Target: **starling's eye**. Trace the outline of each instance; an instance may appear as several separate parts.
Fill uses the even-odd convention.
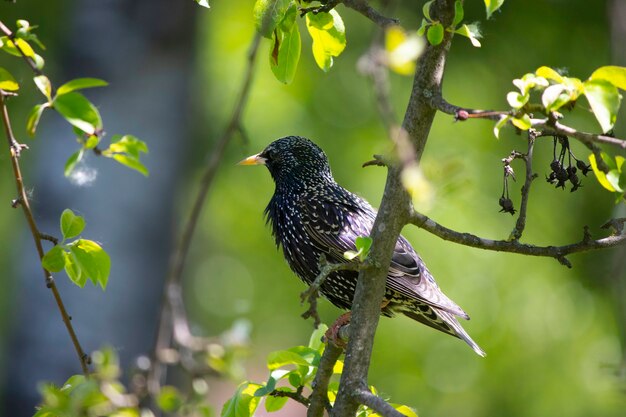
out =
[[[262,155],[267,159],[271,161],[273,161],[277,159],[278,153],[276,150],[272,149],[266,149],[263,153]]]

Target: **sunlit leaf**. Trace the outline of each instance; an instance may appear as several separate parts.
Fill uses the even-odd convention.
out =
[[[485,5],[486,9],[487,19],[489,19],[495,11],[496,11],[501,7],[504,2],[504,0],[484,0]]]
[[[596,159],[595,154],[590,154],[589,157],[590,164],[595,175],[599,183],[606,189],[612,192],[618,191],[607,178],[607,174],[599,169],[597,163]],[[601,158],[606,162],[611,159],[609,156],[603,153]]]
[[[287,403],[288,399],[288,397],[272,396],[267,396],[265,399],[265,408],[267,412],[273,412],[278,411],[283,408],[283,406]]]
[[[38,75],[33,78],[34,81],[37,87],[44,96],[50,101],[51,99],[52,88],[50,80],[44,75]]]
[[[427,31],[427,38],[429,43],[434,46],[439,45],[443,41],[444,29],[442,24],[437,22],[429,27]]]
[[[346,46],[345,28],[342,20],[340,16],[334,9],[327,13],[323,12],[316,14],[307,13],[306,18],[307,28],[313,40],[312,48],[314,57],[317,64],[320,68],[326,72],[333,66],[333,57],[339,56],[342,53]]]
[[[66,83],[59,87],[57,91],[57,95],[61,95],[66,94],[73,91],[82,89],[107,86],[109,84],[105,81],[100,79],[94,78],[79,78],[70,81]]]
[[[529,97],[528,93],[523,95],[517,92],[513,91],[507,94],[507,100],[510,106],[515,109],[519,109],[522,108],[528,101]]]
[[[455,5],[455,13],[452,25],[453,28],[457,26],[463,19],[464,17],[464,13],[463,4],[461,0],[456,0]]]
[[[221,411],[221,417],[251,417],[257,408],[261,397],[254,397],[254,393],[261,385],[247,382],[243,382],[238,388],[236,392],[224,405]]]
[[[623,90],[626,90],[626,67],[614,66],[603,66],[594,71],[590,77],[590,79],[595,80],[599,79],[608,81],[616,87]]]
[[[81,149],[71,155],[66,162],[64,168],[64,174],[67,178],[68,177],[70,176],[77,163],[81,160],[84,152],[84,151],[83,147]]]
[[[432,19],[430,13],[430,8],[431,6],[434,2],[434,0],[432,0],[427,2],[423,5],[423,6],[422,10],[425,17],[430,21],[432,21]]]
[[[58,272],[62,270],[65,266],[65,254],[63,249],[60,246],[56,245],[46,253],[42,259],[42,266],[47,270],[51,272]]]
[[[511,116],[504,116],[499,119],[499,120],[494,126],[493,131],[495,136],[499,139],[499,136],[501,128],[507,124],[511,118]]]
[[[77,261],[76,257],[72,252],[68,253],[64,252],[65,260],[65,271],[68,276],[73,283],[82,288],[83,288],[86,283],[87,277]]]
[[[28,116],[26,126],[26,131],[30,136],[34,136],[42,114],[45,109],[49,107],[49,103],[39,104],[34,106],[31,110]]]
[[[584,93],[589,103],[594,114],[600,125],[603,132],[607,132],[612,129],[615,124],[621,101],[621,96],[615,86],[608,81],[601,79],[589,80],[584,83]]]
[[[93,134],[102,127],[102,121],[99,113],[96,107],[80,93],[75,92],[72,92],[61,95],[57,95],[54,100],[52,105],[69,123],[85,132],[89,134]]]
[[[85,221],[83,217],[75,215],[73,211],[69,209],[65,209],[62,213],[60,220],[60,226],[63,237],[66,239],[72,238],[78,236],[83,230],[85,226]]]
[[[276,369],[288,365],[299,365],[310,366],[310,363],[305,360],[302,356],[289,350],[282,350],[269,353],[267,360],[267,365],[270,370]]]
[[[74,257],[80,269],[95,285],[98,284],[105,290],[110,272],[110,260],[109,256],[97,243],[90,240],[78,239],[67,246]]]
[[[545,89],[542,95],[542,103],[546,110],[547,111],[555,111],[570,101],[570,95],[565,92],[565,86],[561,84],[555,84],[550,86]]]
[[[0,67],[0,89],[7,91],[16,91],[19,89],[19,85],[11,74],[4,68]]]
[[[511,118],[511,123],[518,128],[525,131],[531,128],[532,127],[531,120],[528,114],[523,114],[522,117],[516,118],[518,117],[515,117]]]
[[[455,30],[455,33],[468,38],[474,47],[481,47],[481,44],[478,38],[482,37],[480,30],[477,24],[473,23],[474,24],[462,24],[459,28]]]
[[[557,72],[551,68],[546,66],[541,66],[543,67],[539,67],[536,71],[536,75],[547,79],[552,80],[558,83],[563,83],[564,81],[563,77]]]
[[[14,40],[9,39],[9,38],[5,36],[0,38],[2,44],[1,49],[10,54],[14,56],[21,57],[22,53],[26,56],[30,58],[34,58],[36,54],[30,45],[24,39],[18,38]]]
[[[270,51],[270,67],[276,79],[285,84],[290,84],[293,80],[295,76],[301,52],[301,39],[298,25],[292,24],[290,29],[287,32],[277,27],[272,36],[273,46]],[[295,17],[295,5],[293,8]]]
[[[328,326],[322,323],[318,327],[317,329],[313,331],[308,344],[308,347],[321,353],[324,347],[323,338],[325,334],[328,329]]]
[[[254,5],[253,11],[254,19],[257,30],[266,38],[270,38],[276,27],[283,19],[287,11],[292,4],[294,0],[257,0]]]
[[[355,240],[355,245],[357,249],[359,251],[359,255],[361,260],[363,262],[368,255],[372,244],[372,240],[370,237],[366,236],[358,236]]]

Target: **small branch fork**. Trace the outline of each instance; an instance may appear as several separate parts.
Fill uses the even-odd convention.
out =
[[[26,55],[19,45],[17,43],[13,43],[27,64],[36,75],[43,75],[43,72],[38,68],[33,59]],[[10,39],[13,41],[15,40],[15,34],[0,20],[0,31]]]
[[[13,207],[21,207],[30,229],[36,248],[40,263],[44,255],[42,240],[57,241],[54,237],[41,233],[38,228],[32,212],[23,179],[19,162],[20,155],[22,150],[28,147],[21,144],[15,139],[12,129],[6,103],[7,97],[15,95],[0,89],[0,110],[6,138],[7,138],[18,197],[12,203]],[[44,268],[42,269],[46,285],[51,291],[55,300],[63,321],[73,344],[81,365],[82,372],[87,376],[89,375],[88,365],[92,362],[90,358],[83,350],[71,322],[71,318],[68,314],[52,274]],[[0,29],[4,31],[5,26],[0,23]]]
[[[300,294],[301,300],[301,304],[308,300],[309,308],[300,316],[305,319],[312,317],[314,321],[314,327],[318,328],[321,323],[321,320],[317,311],[317,300],[319,297],[319,290],[326,279],[331,273],[338,271],[350,270],[351,271],[359,271],[361,267],[359,263],[354,262],[333,264],[328,263],[324,254],[321,254],[319,261],[320,272],[309,288]]]
[[[399,19],[391,18],[385,16],[369,5],[369,3],[365,0],[320,0],[321,6],[302,8],[300,10],[301,17],[308,13],[316,14],[322,12],[328,12],[338,5],[342,3],[347,7],[356,11],[372,21],[377,25],[384,28],[390,26],[399,24]]]
[[[532,127],[542,131],[542,136],[566,136],[575,138],[592,150],[596,143],[611,145],[622,149],[626,149],[626,140],[610,136],[579,131],[573,128],[558,122],[554,114],[550,114],[548,118],[531,118]],[[505,116],[514,116],[515,113],[508,111],[487,111],[460,107],[449,103],[440,95],[433,95],[430,101],[433,108],[447,114],[453,115],[457,121],[464,121],[471,118],[481,119],[498,120]]]

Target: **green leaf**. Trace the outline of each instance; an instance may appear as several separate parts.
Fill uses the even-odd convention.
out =
[[[60,220],[60,227],[64,238],[67,239],[75,237],[79,235],[84,229],[85,225],[85,221],[83,217],[75,215],[73,211],[69,209],[65,209],[62,213]]]
[[[81,149],[71,155],[66,162],[64,168],[64,173],[65,177],[69,177],[71,174],[77,163],[81,160],[84,153],[84,149],[82,147]]]
[[[523,107],[528,101],[529,99],[529,95],[527,94],[521,95],[523,94],[517,93],[519,92],[512,91],[507,94],[507,100],[510,106],[515,109],[519,109]]]
[[[372,240],[370,237],[366,236],[359,236],[355,239],[355,243],[357,250],[358,250],[361,261],[364,261],[365,259],[368,255],[372,244]]]
[[[272,36],[273,46],[270,51],[270,67],[275,77],[281,82],[289,85],[293,80],[295,76],[301,52],[301,40],[298,25],[293,24],[287,32],[277,27]]]
[[[608,81],[600,79],[584,81],[584,93],[589,103],[594,114],[600,125],[603,132],[607,132],[612,129],[616,121],[617,114],[621,103],[621,96],[615,86]]]
[[[267,365],[270,370],[277,369],[287,365],[295,365],[299,366],[301,365],[308,366],[311,364],[300,355],[290,350],[282,350],[280,351],[271,352],[268,356],[267,361]]]
[[[558,83],[562,83],[564,82],[564,78],[557,72],[551,68],[546,66],[543,66],[539,68],[535,72],[537,76],[552,80]]]
[[[385,40],[386,64],[393,71],[402,75],[413,75],[415,72],[415,62],[424,49],[424,40],[417,34],[412,33],[408,34],[404,31],[402,27],[396,25],[385,28]]]
[[[345,28],[342,20],[340,16],[334,9],[327,13],[323,12],[316,14],[307,13],[306,18],[307,28],[313,40],[312,48],[314,57],[317,64],[323,71],[327,72],[333,66],[333,57],[339,56],[345,48],[346,44]]]
[[[25,40],[17,37],[14,41],[5,36],[0,38],[1,49],[13,56],[21,57],[20,49],[25,56],[29,57],[34,59],[36,55],[34,51],[30,45]]]
[[[407,417],[418,417],[418,415],[415,410],[405,405],[392,404],[392,405],[398,412]]]
[[[314,330],[309,340],[308,347],[319,352],[320,354],[323,352],[324,346],[323,338],[327,330],[328,330],[328,326],[322,323],[318,327],[318,328]]]
[[[442,24],[437,22],[432,25],[428,28],[427,34],[427,38],[430,44],[434,46],[438,45],[442,42],[444,33],[444,29]]]
[[[461,0],[456,0],[455,5],[455,13],[452,25],[452,28],[456,27],[463,19],[464,17],[464,13],[463,4]]]
[[[420,27],[417,31],[417,33],[419,36],[423,36],[424,35],[426,30],[430,23],[425,19],[422,19],[422,22]]]
[[[133,155],[115,154],[111,157],[119,163],[139,172],[148,178],[149,172],[147,168],[137,159]]]
[[[591,80],[601,79],[609,82],[619,89],[626,90],[626,67],[614,66],[603,66],[594,71],[590,77]]]
[[[177,411],[182,406],[184,402],[182,397],[180,393],[176,387],[172,386],[165,386],[161,388],[161,389],[156,399],[158,405],[160,409],[168,413],[172,413]]]
[[[571,101],[570,95],[565,92],[565,86],[562,84],[555,84],[550,86],[545,89],[542,95],[542,103],[545,108],[548,112],[557,110],[561,107],[567,103]]]
[[[504,2],[504,0],[484,0],[484,1],[486,8],[487,20],[491,17],[493,13],[501,7]]]
[[[33,78],[34,81],[36,85],[41,92],[48,100],[49,101],[51,101],[52,88],[50,80],[44,75],[38,75]]]
[[[201,6],[206,8],[210,8],[210,6],[208,2],[208,0],[194,0],[197,4]]]
[[[11,74],[4,68],[0,67],[0,89],[7,91],[16,91],[19,89],[19,85]]]
[[[138,158],[140,155],[140,153],[147,153],[148,149],[147,144],[139,139],[132,135],[126,135],[122,136],[118,135],[114,135],[111,139],[112,142],[108,149],[110,152],[117,153],[127,153]]]
[[[27,133],[31,136],[34,136],[42,114],[46,108],[50,107],[49,103],[39,104],[34,106],[31,110],[28,116],[26,126]]]
[[[454,31],[455,33],[468,38],[474,47],[481,47],[481,44],[478,38],[482,37],[479,26],[475,23],[471,24],[464,24]]]
[[[494,134],[499,140],[499,135],[501,128],[507,124],[511,118],[511,116],[504,116],[500,118],[500,119],[495,125],[493,129]]]
[[[66,94],[73,91],[82,89],[98,87],[103,87],[109,84],[105,81],[100,79],[94,78],[79,78],[70,81],[64,84],[58,88],[57,92],[57,96],[61,95]]]
[[[74,92],[69,92],[55,97],[52,105],[69,123],[85,132],[89,134],[94,134],[97,130],[102,128],[102,121],[99,113],[96,107],[80,93]]]
[[[590,164],[595,175],[599,183],[606,189],[612,192],[616,192],[617,190],[607,178],[607,174],[600,170],[598,167],[596,159],[595,154],[590,154],[589,157]],[[602,158],[611,169],[611,165],[608,164],[609,160],[613,165],[613,162],[610,157],[606,154],[602,152]],[[614,166],[612,170],[617,170]]]
[[[523,114],[521,118],[517,118],[515,117],[511,119],[511,123],[518,128],[524,131],[525,131],[531,128],[532,126],[531,120],[528,114]]]
[[[42,266],[47,270],[51,272],[59,272],[64,268],[66,263],[65,258],[65,253],[61,246],[55,245],[46,253],[42,259]]]
[[[619,183],[620,177],[620,173],[617,169],[613,169],[606,173],[606,179],[611,185],[614,189],[616,191],[621,193],[625,191],[622,188]]]
[[[269,396],[265,398],[265,408],[267,412],[273,412],[278,411],[283,408],[283,406],[287,403],[288,399],[288,397],[273,396]]]
[[[266,38],[271,38],[271,36],[278,24],[282,21],[291,5],[294,3],[294,0],[257,0],[254,5],[253,11],[254,19],[257,30]]]
[[[295,388],[297,388],[303,385],[302,380],[302,378],[300,374],[296,372],[293,372],[289,374],[288,379],[290,384]]]
[[[254,413],[260,401],[260,397],[255,397],[254,393],[261,385],[248,382],[243,382],[238,388],[234,396],[225,403],[221,411],[221,417],[251,417]]]
[[[64,252],[65,262],[65,271],[71,281],[81,288],[83,288],[86,283],[87,277],[83,270],[81,268],[76,257],[72,252],[68,253]]]
[[[432,19],[430,15],[430,8],[431,6],[434,2],[434,0],[433,0],[426,2],[423,6],[423,15],[430,21],[432,21]]]
[[[108,254],[94,241],[82,239],[78,239],[70,244],[68,246],[72,255],[74,256],[79,268],[95,285],[99,284],[105,290],[110,272],[110,259]]]

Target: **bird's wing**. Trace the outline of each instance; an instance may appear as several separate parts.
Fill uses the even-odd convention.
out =
[[[315,199],[303,199],[299,201],[304,229],[313,244],[326,254],[330,262],[347,262],[343,255],[345,251],[356,250],[355,241],[357,237],[370,235],[377,212],[364,200],[345,190],[340,190],[344,191],[337,194],[328,194],[320,198],[319,194]],[[441,291],[423,262],[406,239],[400,236],[393,251],[387,282],[387,287],[411,299],[419,300],[427,304],[467,319],[468,315]]]

